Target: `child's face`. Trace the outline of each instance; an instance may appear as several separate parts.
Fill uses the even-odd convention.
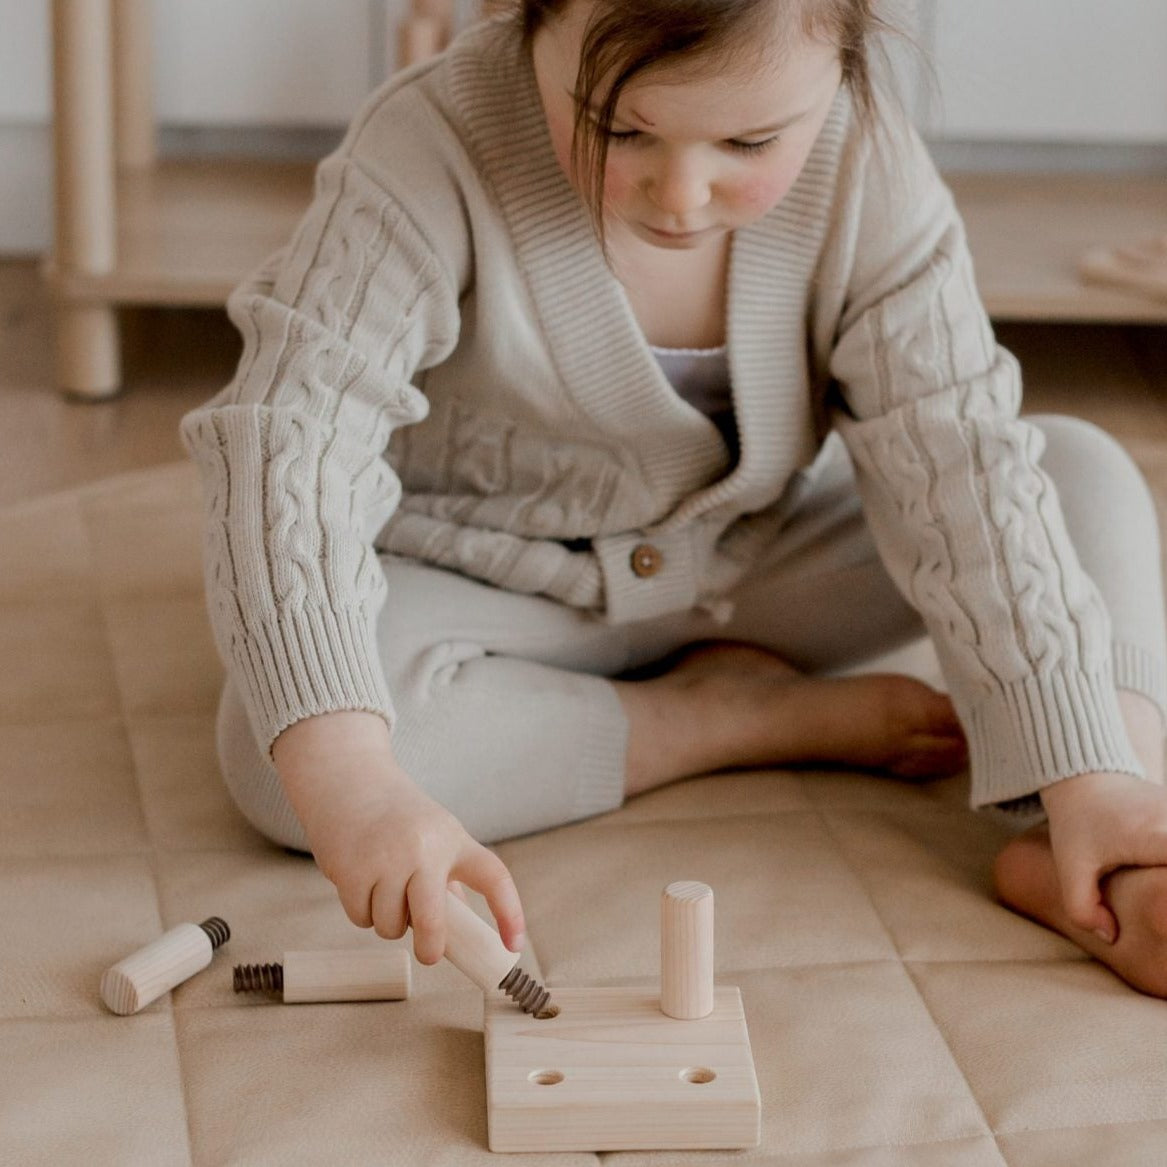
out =
[[[662,249],[700,248],[768,213],[790,190],[804,165],[842,80],[838,49],[821,42],[799,39],[784,53],[748,55],[730,69],[716,74],[702,61],[694,68],[679,65],[633,80],[620,95],[609,145],[604,197],[605,229],[611,242],[628,235]],[[581,42],[594,0],[574,0],[560,18],[539,29],[534,42],[535,69],[554,148],[562,168],[570,179],[574,108],[572,91],[577,74]]]

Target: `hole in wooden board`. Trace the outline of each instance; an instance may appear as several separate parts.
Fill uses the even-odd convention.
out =
[[[554,1085],[564,1081],[564,1074],[555,1070],[537,1070],[528,1075],[529,1081],[539,1085]]]
[[[706,1084],[715,1080],[716,1076],[716,1072],[711,1069],[703,1067],[692,1067],[681,1071],[680,1077],[684,1080],[693,1084]]]
[[[535,1020],[541,1020],[551,1019],[559,1015],[559,1006],[552,1004],[535,1014]]]

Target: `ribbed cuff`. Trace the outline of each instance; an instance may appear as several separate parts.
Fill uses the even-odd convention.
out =
[[[362,609],[338,612],[326,607],[309,607],[248,626],[245,634],[232,637],[233,679],[239,683],[256,738],[271,759],[271,745],[286,727],[306,717],[337,711],[358,710],[380,714],[391,728],[395,714],[383,679],[374,632],[374,620]]]
[[[1131,747],[1118,702],[1114,672],[1108,667],[1093,673],[1061,672],[1008,684],[976,706],[966,718],[972,780],[971,805],[976,808],[1022,798],[1065,777],[1097,771],[1128,773],[1145,778],[1143,767]]]
[[[619,808],[625,797],[625,778],[628,726],[627,717],[614,686],[608,683],[592,685],[585,714],[586,722],[585,748],[579,760],[579,775],[572,815],[572,820],[586,818]]]

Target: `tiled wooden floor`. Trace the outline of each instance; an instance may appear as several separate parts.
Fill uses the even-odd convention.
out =
[[[0,505],[133,469],[184,458],[176,428],[182,414],[214,393],[231,375],[240,350],[237,335],[222,311],[139,310],[125,314],[127,387],[116,400],[95,404],[67,401],[53,389],[51,305],[32,260],[0,261]],[[1122,440],[1148,475],[1167,511],[1167,329],[1106,326],[1000,325],[998,338],[1020,358],[1026,379],[1026,410],[1072,413],[1093,420]]]

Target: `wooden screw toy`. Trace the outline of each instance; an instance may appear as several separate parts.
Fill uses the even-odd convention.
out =
[[[495,998],[487,1000],[485,1023],[489,1146],[492,1151],[708,1150],[753,1148],[760,1143],[761,1102],[739,988],[713,984],[713,893],[707,885],[686,881],[667,885],[661,899],[661,990],[615,987],[554,989],[558,1012],[546,1021],[524,1017]]]
[[[284,1003],[335,1002],[408,999],[411,986],[411,964],[408,951],[404,947],[385,947],[358,950],[290,951],[284,953],[282,963],[238,965],[233,969],[233,987],[235,992],[265,992],[279,995]]]
[[[519,954],[506,948],[496,930],[483,920],[459,897],[447,890],[447,942],[444,956],[469,978],[486,991],[501,990],[526,1013],[540,1017],[553,1014],[554,1007],[550,1005],[550,995],[544,987],[518,967]]]
[[[191,977],[210,963],[214,952],[230,938],[230,927],[220,917],[211,917],[199,924],[183,923],[105,971],[100,984],[100,994],[104,1002],[115,1014],[124,1015],[135,1014],[167,991]]]

